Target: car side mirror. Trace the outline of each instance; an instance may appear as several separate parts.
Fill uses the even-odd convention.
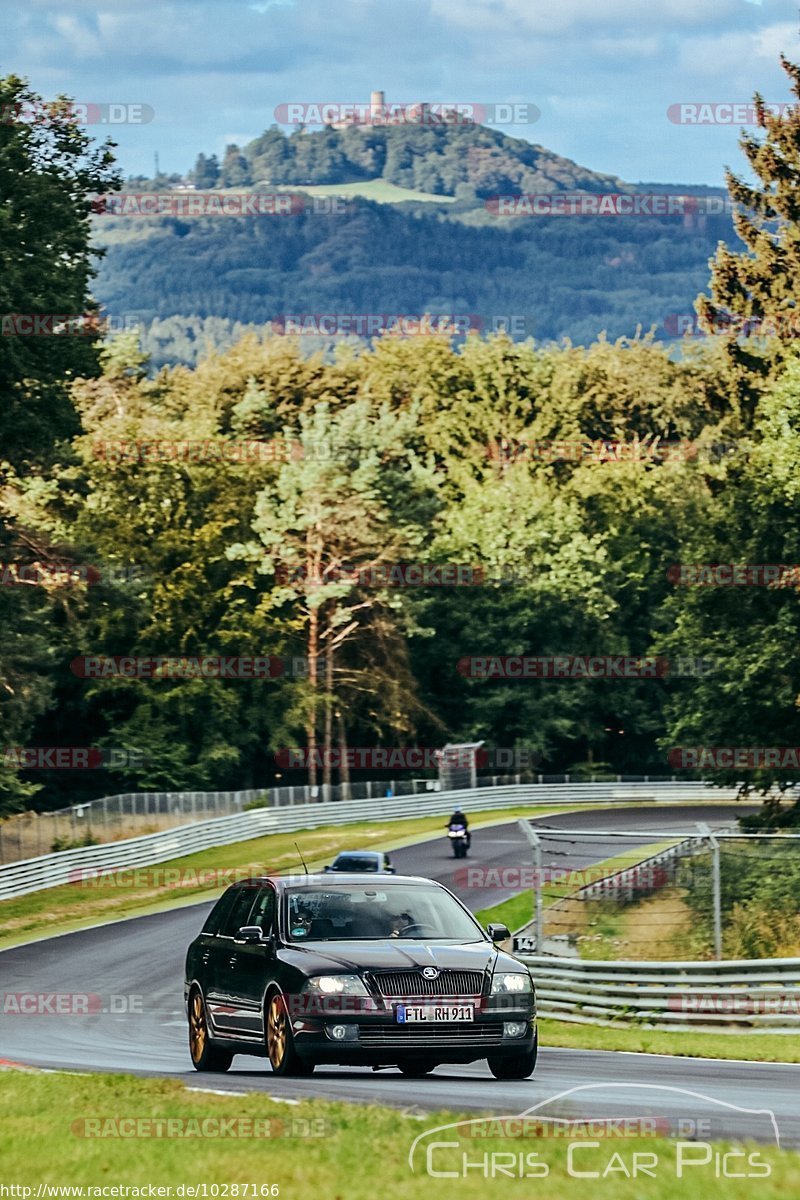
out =
[[[508,928],[505,924],[497,923],[491,923],[487,925],[487,932],[493,943],[504,941],[510,937],[510,932]]]
[[[385,869],[387,873],[395,874],[397,872],[396,871],[395,867],[390,864],[388,864]]]
[[[263,936],[262,929],[258,926],[242,926],[239,930],[236,936],[237,940],[247,943],[259,943],[266,940]]]
[[[332,868],[328,865],[327,865],[325,866],[324,866],[323,870],[325,873],[330,872]]]

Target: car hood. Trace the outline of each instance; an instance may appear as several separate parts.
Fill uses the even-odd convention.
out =
[[[427,943],[404,939],[401,941],[363,941],[309,942],[283,950],[280,956],[305,972],[315,973],[321,971],[353,972],[420,969],[426,966],[433,966],[440,969],[481,970],[494,966],[499,952],[488,942],[449,944]],[[501,959],[520,969],[519,964],[509,956],[500,954]]]

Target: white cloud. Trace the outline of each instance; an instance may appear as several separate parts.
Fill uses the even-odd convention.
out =
[[[115,129],[124,169],[147,167],[158,148],[164,169],[187,169],[199,151],[220,151],[229,140],[248,141],[250,134],[225,134],[228,129],[259,131],[273,122],[275,105],[293,99],[310,101],[366,99],[372,88],[383,88],[390,100],[529,101],[543,113],[537,125],[516,132],[597,169],[634,178],[718,181],[722,161],[736,158],[731,131],[689,131],[668,124],[667,105],[682,100],[749,98],[756,89],[774,100],[788,95],[787,81],[777,62],[781,48],[800,57],[798,29],[788,0],[663,0],[471,0],[406,0],[401,6],[381,0],[302,0],[69,0],[28,0],[6,19],[3,69],[30,75],[33,86],[49,95],[62,90],[85,101],[149,103],[157,117],[148,127]]]

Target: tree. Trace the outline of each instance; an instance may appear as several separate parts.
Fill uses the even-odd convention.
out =
[[[98,373],[97,347],[101,331],[90,321],[98,309],[90,295],[93,256],[103,253],[90,245],[92,196],[118,187],[120,179],[114,167],[110,140],[96,148],[70,114],[70,102],[65,96],[46,104],[21,78],[13,75],[0,79],[0,259],[0,315],[4,351],[0,359],[0,425],[3,431],[2,458],[16,465],[51,461],[54,447],[79,430],[76,415],[69,397],[69,384],[73,378]],[[79,333],[50,334],[47,323],[41,335],[28,336],[18,316],[90,315],[89,324]]]
[[[192,174],[192,179],[197,189],[202,190],[213,188],[217,186],[220,175],[219,163],[215,154],[207,158],[204,154],[200,153],[196,161]]]
[[[236,144],[229,144],[226,148],[220,174],[222,186],[227,187],[237,187],[248,185],[252,182],[248,161]]]
[[[738,453],[727,470],[726,486],[703,521],[701,514],[682,535],[684,564],[787,564],[789,569],[773,579],[756,578],[753,586],[721,587],[704,585],[676,587],[676,594],[666,602],[663,620],[671,629],[666,645],[681,654],[690,646],[693,654],[714,663],[714,669],[679,690],[668,707],[665,748],[694,747],[792,748],[800,746],[800,668],[794,649],[800,639],[800,615],[797,604],[798,572],[789,568],[796,563],[800,534],[798,474],[800,470],[800,361],[790,361],[781,380],[762,399],[756,411],[753,439],[740,444]],[[775,786],[779,791],[766,799],[764,816],[768,823],[783,821],[800,823],[800,798],[781,819],[778,809],[780,794],[799,779],[798,768],[775,763],[739,769],[708,769],[707,773],[721,784],[766,793]]]
[[[0,80],[0,278],[0,319],[3,351],[0,358],[0,559],[3,564],[29,564],[57,556],[42,506],[55,489],[45,476],[80,424],[69,395],[74,377],[98,373],[99,310],[90,295],[93,250],[90,246],[92,195],[119,186],[109,142],[94,148],[72,115],[66,96],[46,104],[21,78],[11,75]],[[34,583],[0,588],[0,623],[4,631],[0,653],[0,727],[9,743],[26,741],[36,721],[52,704],[52,675],[59,633],[47,633],[48,621],[59,630],[66,606],[62,590]],[[0,772],[0,811],[14,807],[38,789],[4,768]],[[29,320],[38,315],[40,332],[30,336]],[[72,317],[65,329],[53,316]]]
[[[726,169],[726,179],[730,197],[736,206],[733,217],[734,228],[746,249],[739,251],[720,243],[711,265],[710,296],[702,294],[695,305],[705,332],[724,335],[728,354],[737,368],[738,395],[748,419],[757,400],[759,378],[775,373],[800,334],[800,67],[780,57],[798,104],[780,115],[770,112],[759,93],[754,96],[756,118],[764,137],[745,132],[739,142],[756,180],[752,185]]]
[[[261,603],[262,613],[277,614],[304,640],[308,668],[307,685],[299,693],[309,757],[309,780],[315,785],[321,710],[325,752],[331,748],[334,715],[346,685],[369,694],[380,709],[385,707],[388,680],[402,668],[403,647],[392,631],[400,625],[404,602],[395,589],[373,585],[368,574],[383,565],[405,562],[409,555],[417,557],[437,505],[435,475],[407,444],[418,420],[413,408],[402,415],[359,399],[335,414],[324,401],[298,418],[302,457],[281,463],[275,485],[261,492],[256,502],[252,527],[260,541],[231,545],[229,556],[256,562],[260,572],[274,577],[274,584]],[[394,660],[377,673],[362,662],[337,674],[336,659],[354,641],[380,640],[393,642]],[[389,690],[395,709],[388,723],[397,725],[414,700],[393,686]]]

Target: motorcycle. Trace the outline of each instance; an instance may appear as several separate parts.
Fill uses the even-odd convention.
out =
[[[451,842],[454,858],[462,858],[466,857],[468,849],[468,840],[466,827],[462,825],[454,825],[449,828],[448,832],[448,836]]]

